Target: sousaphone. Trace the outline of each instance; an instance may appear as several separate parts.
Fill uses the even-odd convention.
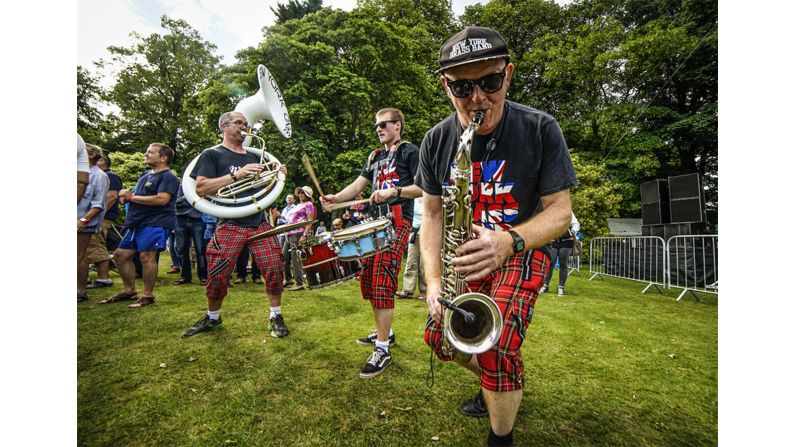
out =
[[[280,170],[281,164],[276,157],[265,151],[265,141],[258,136],[248,132],[242,132],[246,137],[242,145],[248,152],[259,156],[263,170],[259,174],[242,179],[218,191],[215,195],[202,198],[196,192],[196,181],[191,174],[200,156],[195,157],[186,168],[182,181],[183,193],[192,206],[203,213],[217,217],[234,219],[249,216],[263,211],[278,199],[284,187],[285,176]],[[243,114],[250,125],[261,120],[271,121],[285,138],[291,138],[292,129],[286,105],[274,78],[264,65],[258,65],[257,76],[260,88],[254,95],[244,99],[237,104],[235,111]],[[259,141],[261,148],[249,147],[252,137]],[[242,191],[257,190],[253,194],[242,197],[238,196]]]

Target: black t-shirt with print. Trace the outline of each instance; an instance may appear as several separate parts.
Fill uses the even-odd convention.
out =
[[[368,166],[366,162],[360,176],[371,182],[373,191],[397,186],[406,187],[414,184],[414,179],[417,175],[419,162],[419,150],[416,145],[406,142],[398,147],[396,151],[389,151],[378,148]],[[392,197],[387,201],[387,205],[400,205],[404,222],[411,223],[413,216],[413,199],[409,199]],[[369,210],[369,217],[378,217],[380,208],[382,213],[386,213],[383,204],[378,207],[372,205]]]
[[[234,152],[222,145],[218,145],[203,151],[190,176],[195,179],[199,176],[210,178],[216,178],[235,173],[244,166],[251,163],[259,163],[261,158],[257,155],[246,151],[246,154],[239,154]],[[264,212],[258,212],[250,216],[234,219],[221,218],[218,223],[232,223],[239,226],[250,228],[254,228],[258,227],[264,216]],[[256,190],[249,190],[238,193],[237,197],[247,197],[257,192]]]
[[[573,187],[578,183],[565,140],[556,120],[544,112],[506,100],[502,120],[492,134],[483,136],[475,135],[471,155],[473,163],[470,190],[474,224],[493,230],[503,231],[528,220],[540,209],[540,197]],[[415,181],[423,191],[432,195],[441,195],[443,185],[449,184],[451,167],[463,131],[455,112],[427,132],[421,145],[419,173]],[[493,138],[496,144],[490,143]]]

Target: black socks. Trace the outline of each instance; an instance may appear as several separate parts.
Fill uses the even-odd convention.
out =
[[[499,436],[495,434],[491,429],[487,441],[489,447],[513,447],[513,440],[512,431],[505,435]]]

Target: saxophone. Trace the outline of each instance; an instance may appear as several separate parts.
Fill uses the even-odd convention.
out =
[[[485,294],[470,292],[462,276],[454,271],[452,264],[457,248],[472,238],[472,223],[471,196],[469,192],[471,177],[471,160],[470,156],[473,138],[481,126],[484,116],[484,111],[477,111],[468,127],[460,137],[458,149],[451,167],[451,183],[443,187],[442,196],[443,232],[441,252],[442,269],[440,303],[448,309],[443,318],[443,329],[444,337],[442,347],[444,354],[454,358],[457,351],[470,355],[488,351],[499,339],[502,331],[503,323],[501,312],[493,299]]]

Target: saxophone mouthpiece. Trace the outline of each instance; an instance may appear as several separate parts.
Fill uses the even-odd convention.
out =
[[[482,124],[485,114],[485,110],[477,110],[474,115],[472,120],[474,124],[480,125]]]

